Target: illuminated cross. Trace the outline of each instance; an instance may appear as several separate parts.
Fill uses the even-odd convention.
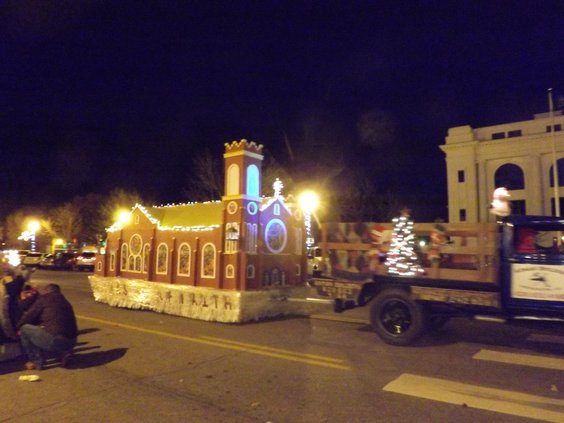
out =
[[[276,178],[275,182],[273,183],[274,195],[275,197],[279,197],[284,186],[283,185],[282,180],[281,182],[279,178]]]

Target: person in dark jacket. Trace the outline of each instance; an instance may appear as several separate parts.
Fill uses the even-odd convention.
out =
[[[55,284],[48,284],[33,304],[23,315],[19,321],[17,326],[19,330],[21,345],[29,360],[25,365],[28,370],[34,369],[39,370],[43,368],[47,354],[58,356],[61,360],[61,365],[65,367],[75,345],[78,333],[77,325],[74,311],[71,305],[61,292],[60,287]]]

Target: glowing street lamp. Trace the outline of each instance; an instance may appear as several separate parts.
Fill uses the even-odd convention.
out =
[[[319,198],[318,194],[312,191],[306,191],[299,195],[298,201],[301,208],[304,212],[304,220],[306,231],[306,247],[309,251],[313,246],[315,242],[312,231],[311,222],[312,213],[315,218],[315,211],[319,206]]]
[[[33,253],[36,249],[36,234],[39,230],[41,226],[39,222],[35,220],[33,220],[28,223],[28,229],[31,233],[31,249]]]
[[[36,232],[39,231],[39,230],[41,226],[39,222],[35,220],[30,220],[32,221],[29,221],[27,226],[27,230],[22,232],[18,239],[21,240],[27,241],[31,241],[31,250],[34,251],[36,250]]]
[[[127,210],[123,209],[116,211],[117,222],[119,222],[122,226],[131,220],[131,212]]]

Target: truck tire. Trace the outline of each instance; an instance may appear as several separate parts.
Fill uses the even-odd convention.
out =
[[[383,291],[375,298],[371,307],[370,314],[372,328],[383,341],[392,345],[405,346],[411,344],[416,340],[423,335],[427,328],[427,324],[426,311],[423,306],[412,299],[409,293],[401,289],[388,289]]]

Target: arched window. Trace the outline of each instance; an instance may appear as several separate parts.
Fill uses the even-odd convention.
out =
[[[524,174],[522,170],[518,165],[512,164],[504,164],[497,169],[495,173],[495,188],[501,187],[505,187],[509,190],[520,190],[525,188],[524,179]]]
[[[212,243],[208,243],[203,246],[202,251],[202,259],[201,274],[202,278],[215,278],[216,260],[216,248]]]
[[[157,248],[156,269],[156,274],[167,274],[168,268],[168,246],[162,242]]]
[[[121,249],[121,255],[120,266],[120,270],[125,271],[127,270],[128,250],[128,247],[126,243],[123,243]]]
[[[239,194],[239,165],[233,164],[228,167],[227,173],[227,190],[226,195],[234,195]]]
[[[191,250],[190,245],[186,243],[182,243],[179,248],[178,255],[178,265],[177,274],[180,276],[190,276],[190,272]]]
[[[557,162],[558,184],[559,188],[560,187],[564,186],[564,158],[558,159]],[[550,166],[549,174],[550,182],[550,187],[554,187],[554,175],[553,170],[554,166]]]
[[[141,272],[141,265],[142,239],[140,235],[136,234],[131,236],[129,243],[128,270],[134,272]]]
[[[226,266],[226,277],[229,278],[234,278],[235,275],[234,266],[230,264]]]
[[[259,171],[256,165],[252,164],[247,167],[247,182],[246,180],[247,188],[246,186],[247,191],[247,195],[252,196],[259,196]]]
[[[143,248],[143,263],[142,265],[143,269],[143,273],[148,273],[149,261],[150,245],[147,243],[146,243]]]
[[[248,265],[247,268],[247,278],[250,279],[254,279],[255,277],[255,266],[253,265]]]

